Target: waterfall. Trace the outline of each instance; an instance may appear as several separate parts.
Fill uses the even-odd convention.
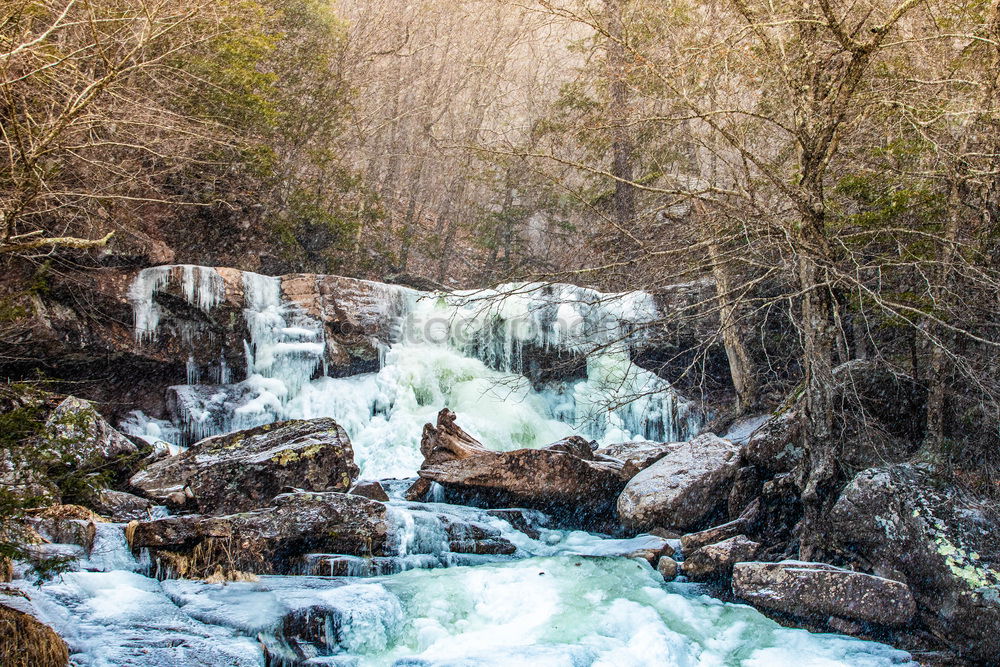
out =
[[[440,408],[448,407],[458,413],[464,428],[491,448],[502,450],[541,446],[575,433],[603,443],[637,440],[684,440],[699,427],[699,412],[660,377],[630,362],[633,347],[645,341],[659,314],[652,296],[644,292],[606,294],[570,285],[513,283],[486,290],[431,294],[387,286],[385,299],[396,302],[395,340],[380,342],[380,371],[347,377],[330,377],[326,362],[333,342],[327,340],[325,324],[282,297],[281,278],[243,272],[245,339],[242,346],[248,372],[241,382],[227,382],[224,362],[217,373],[200,373],[193,359],[188,360],[188,383],[171,387],[168,401],[174,424],[133,412],[121,428],[133,435],[185,445],[208,436],[292,418],[333,417],[350,435],[364,477],[411,476],[420,465],[419,440],[423,424],[433,421]],[[176,280],[185,301],[207,313],[224,298],[224,284],[217,270],[199,267],[156,267],[139,273],[129,292],[135,313],[137,340],[155,340],[163,315],[155,296]],[[581,366],[561,381],[533,382],[541,354],[554,363]],[[217,384],[200,384],[205,375],[223,380]]]

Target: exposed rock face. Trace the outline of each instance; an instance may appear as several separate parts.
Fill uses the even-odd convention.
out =
[[[70,395],[52,411],[46,424],[47,443],[57,447],[78,467],[95,466],[119,457],[136,454],[140,451],[135,444],[105,421],[90,402]]]
[[[24,599],[0,594],[0,628],[3,628],[3,639],[0,643],[0,665],[7,667],[64,667],[69,664],[69,652],[67,644],[52,628],[35,618],[31,603]]]
[[[681,548],[684,553],[692,553],[705,546],[747,533],[753,521],[748,517],[742,517],[737,519],[703,531],[687,534],[681,537]]]
[[[81,547],[84,553],[89,553],[93,546],[96,535],[96,523],[105,521],[102,517],[83,507],[74,505],[56,505],[38,510],[32,511],[26,519],[26,524],[40,536],[55,544],[71,544]]]
[[[709,433],[686,443],[676,443],[668,454],[630,480],[618,499],[617,508],[623,524],[626,528],[636,531],[648,530],[658,526],[686,530],[696,529],[722,512],[731,482],[739,466],[740,446]]]
[[[277,496],[271,506],[244,513],[213,517],[196,515],[180,516],[130,524],[127,533],[132,550],[146,548],[161,565],[184,577],[206,577],[241,572],[257,574],[293,574],[304,565],[303,557],[310,553],[321,552],[363,556],[386,555],[389,527],[386,505],[362,497],[339,493],[296,493]]]
[[[149,520],[154,505],[150,500],[125,492],[110,490],[103,490],[93,504],[93,509],[106,518],[115,522],[127,522],[135,520]]]
[[[761,545],[749,539],[745,536],[739,535],[720,542],[702,547],[689,556],[682,562],[681,567],[683,574],[693,581],[709,581],[729,579],[736,564],[745,561],[753,560],[759,552]]]
[[[801,417],[798,410],[792,409],[770,419],[752,433],[744,450],[744,458],[746,462],[771,476],[792,471],[803,457],[801,445],[800,431]]]
[[[582,527],[604,527],[612,521],[615,499],[625,484],[617,465],[582,458],[568,450],[567,441],[556,443],[556,449],[520,450],[509,452],[494,452],[486,449],[454,423],[455,415],[446,409],[439,414],[438,427],[425,426],[422,450],[427,457],[419,473],[421,478],[443,484],[450,497],[466,504],[495,508],[522,507],[541,510],[552,515],[561,524]],[[569,448],[575,452],[580,449],[580,442]],[[588,443],[585,450],[593,456]]]
[[[214,514],[244,511],[266,505],[285,488],[290,487],[313,491],[348,491],[360,472],[354,462],[351,444],[344,430],[331,418],[281,422],[203,440],[181,454],[158,461],[131,478],[130,483],[151,499],[176,507],[190,506],[203,513]]]
[[[824,622],[831,617],[887,626],[901,626],[910,622],[915,614],[915,603],[909,587],[904,583],[848,570],[821,563],[808,563],[792,561],[778,563],[740,562],[734,567],[732,584],[735,595],[758,607]]]
[[[932,632],[946,641],[965,657],[989,663],[1000,654],[1000,568],[1000,525],[994,505],[935,483],[929,472],[915,465],[898,465],[871,469],[858,474],[846,488],[830,514],[822,541],[829,557],[852,563],[857,569],[904,582],[910,586],[917,604],[917,618]]]

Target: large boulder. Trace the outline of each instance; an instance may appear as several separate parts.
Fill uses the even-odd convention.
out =
[[[658,526],[688,531],[697,529],[723,513],[730,485],[739,467],[740,446],[711,434],[705,434],[689,442],[675,444],[664,457],[632,478],[625,487],[617,501],[617,509],[624,527],[636,531],[647,531]]]
[[[826,564],[790,561],[776,563],[742,562],[735,565],[732,580],[734,594],[761,609],[789,614],[825,623],[830,617],[886,626],[901,626],[909,623],[915,615],[915,602],[909,587],[904,583],[853,571]]]
[[[391,556],[392,548],[389,544],[390,525],[386,505],[360,496],[338,493],[302,493],[281,494],[273,499],[270,506],[243,513],[214,517],[196,515],[174,516],[152,521],[130,523],[126,531],[131,548],[136,551],[147,548],[162,570],[183,577],[201,578],[234,576],[240,573],[261,574],[295,574],[304,566],[306,554],[321,552],[361,556]]]
[[[828,558],[850,563],[856,569],[909,584],[917,604],[917,617],[924,626],[964,657],[990,663],[1000,654],[1000,525],[995,504],[963,493],[952,484],[939,484],[929,470],[921,466],[905,464],[869,469],[858,474],[845,489],[829,515],[823,535],[816,541],[822,544]]]
[[[180,454],[155,462],[131,478],[131,485],[153,500],[175,507],[189,507],[204,514],[219,514],[243,511],[263,506],[286,488],[298,488],[308,491],[348,491],[360,472],[353,459],[353,450],[346,433],[333,419],[321,418],[312,420],[296,420],[276,423],[203,440]]]
[[[594,460],[588,443],[586,448],[589,458],[581,456],[584,451],[581,443],[564,441],[555,444],[553,449],[526,449],[507,452],[494,452],[486,449],[454,424],[454,414],[444,409],[440,415],[437,428],[426,426],[422,448],[427,458],[419,472],[420,478],[442,484],[450,500],[489,508],[522,507],[544,511],[562,525],[591,528],[607,528],[613,521],[615,499],[625,485],[619,464]],[[442,432],[449,432],[448,447],[440,446]],[[457,442],[461,447],[451,446]]]

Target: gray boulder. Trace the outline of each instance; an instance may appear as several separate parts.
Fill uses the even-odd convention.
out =
[[[244,511],[265,506],[287,487],[317,492],[347,492],[360,472],[353,459],[353,449],[345,431],[331,418],[281,422],[203,440],[181,454],[157,461],[131,478],[130,484],[150,498],[173,507],[190,508],[204,514],[220,514]]]
[[[904,583],[819,563],[784,561],[779,563],[743,562],[735,564],[732,581],[734,594],[761,609],[780,612],[825,622],[829,617],[888,626],[903,626],[913,619],[915,612],[915,602],[909,587]]]
[[[83,399],[69,396],[52,411],[46,423],[46,444],[55,448],[77,467],[87,467],[100,465],[115,458],[137,454],[140,450],[131,440],[111,426],[97,411],[93,404]]]
[[[647,531],[656,527],[664,527],[688,531],[697,529],[717,515],[721,515],[727,501],[729,487],[739,467],[740,446],[711,434],[707,434],[685,443],[677,443],[663,458],[630,479],[618,499],[617,508],[623,526],[634,531]]]
[[[91,508],[103,517],[115,522],[127,522],[135,520],[146,520],[150,518],[154,505],[150,500],[129,493],[112,490],[102,490],[91,504]]]

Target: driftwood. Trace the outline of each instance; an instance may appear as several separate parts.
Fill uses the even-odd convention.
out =
[[[455,413],[446,408],[439,412],[436,427],[430,423],[424,426],[420,450],[424,457],[423,466],[434,465],[454,460],[459,460],[481,456],[495,455],[495,453],[487,449],[484,445],[467,433],[455,423],[456,417]]]

